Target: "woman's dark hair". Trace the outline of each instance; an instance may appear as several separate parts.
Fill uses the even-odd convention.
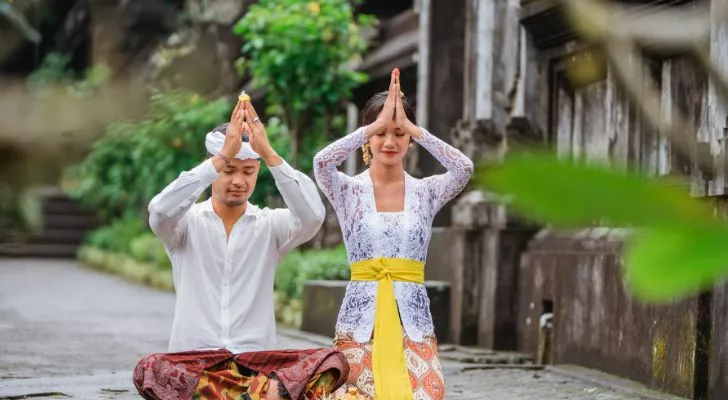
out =
[[[363,126],[373,123],[381,112],[383,108],[388,95],[387,90],[376,94],[368,100],[362,111],[361,124]],[[406,97],[402,97],[402,104],[406,115],[409,120],[416,125],[415,113],[415,109]]]

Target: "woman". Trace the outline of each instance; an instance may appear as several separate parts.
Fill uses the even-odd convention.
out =
[[[441,399],[445,397],[443,375],[438,358],[437,345],[424,282],[424,264],[431,235],[432,222],[436,213],[465,187],[473,171],[472,161],[459,151],[415,124],[413,109],[400,91],[399,72],[396,68],[392,73],[389,90],[374,96],[365,106],[362,117],[362,127],[321,150],[314,159],[316,181],[333,205],[339,219],[352,268],[352,282],[348,285],[336,326],[335,347],[345,353],[350,364],[348,385],[356,387],[361,394],[378,399]],[[413,146],[412,140],[420,144],[447,168],[448,172],[423,179],[413,178],[405,172],[403,162],[408,149]],[[354,177],[346,176],[335,168],[361,146],[368,170]]]

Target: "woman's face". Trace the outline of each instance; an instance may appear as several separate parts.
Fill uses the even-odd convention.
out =
[[[410,136],[402,132],[396,125],[394,121],[390,121],[384,131],[376,135],[372,136],[369,140],[370,148],[372,155],[372,163],[379,163],[386,166],[392,166],[401,165],[410,145]]]

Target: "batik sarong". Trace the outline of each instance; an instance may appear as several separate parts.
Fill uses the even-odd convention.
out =
[[[226,350],[193,351],[187,352],[154,354],[146,357],[137,364],[134,373],[134,383],[141,396],[148,400],[237,399],[246,399],[257,400],[265,398],[271,380],[278,380],[281,396],[292,400],[307,399],[321,399],[328,396],[344,383],[349,373],[349,367],[344,354],[333,349],[311,349],[309,350],[287,350],[243,353],[236,355]]]

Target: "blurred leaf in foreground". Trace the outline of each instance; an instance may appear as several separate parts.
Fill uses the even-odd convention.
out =
[[[476,174],[476,183],[485,189],[512,196],[512,206],[516,211],[536,220],[560,227],[580,227],[597,224],[619,226],[713,226],[717,224],[709,208],[678,188],[661,183],[650,182],[639,176],[626,173],[605,166],[564,161],[551,154],[538,153],[534,154],[518,154],[509,156],[504,165],[480,167]]]
[[[643,300],[655,302],[664,302],[695,294],[712,286],[728,274],[728,251],[726,247],[728,240],[728,228],[720,226],[712,228],[648,229],[638,232],[627,254],[625,273],[629,289]]]
[[[553,154],[519,154],[508,158],[504,165],[478,169],[475,182],[485,189],[512,196],[510,205],[517,212],[534,219],[560,227],[582,227],[596,224],[614,226],[635,226],[637,233],[632,239],[625,264],[628,287],[639,299],[655,302],[667,301],[693,294],[709,287],[728,273],[728,227],[712,216],[711,209],[678,188],[650,182],[637,175],[632,175],[603,166],[582,164],[558,160]]]

